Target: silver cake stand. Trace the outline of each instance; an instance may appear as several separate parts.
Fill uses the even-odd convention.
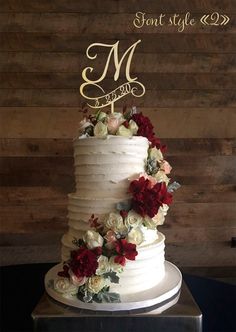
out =
[[[157,286],[146,291],[121,297],[121,303],[85,303],[79,300],[76,296],[66,297],[63,296],[54,290],[51,286],[51,280],[53,280],[57,277],[57,273],[62,270],[62,264],[59,264],[50,269],[45,276],[45,287],[46,291],[53,299],[70,306],[88,310],[101,311],[116,311],[145,310],[149,310],[156,309],[160,313],[177,303],[179,298],[182,281],[182,275],[178,268],[173,264],[165,260],[165,276]]]

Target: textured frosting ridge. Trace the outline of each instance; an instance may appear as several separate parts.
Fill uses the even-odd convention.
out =
[[[67,261],[70,257],[71,250],[75,250],[77,246],[73,244],[73,240],[83,238],[84,234],[90,228],[89,221],[92,213],[101,220],[108,214],[116,210],[117,203],[129,201],[131,195],[127,192],[130,180],[137,178],[141,174],[145,172],[145,164],[147,160],[149,144],[147,138],[140,136],[125,137],[119,136],[108,136],[104,139],[92,137],[78,138],[74,141],[74,157],[76,188],[76,192],[68,195],[68,224],[69,228],[67,233],[63,235],[61,256],[63,261]],[[141,244],[137,246],[138,255],[134,261],[128,260],[123,271],[120,275],[120,280],[118,285],[111,282],[110,291],[119,293],[121,297],[130,294],[144,291],[153,287],[163,279],[165,273],[164,266],[164,260],[165,236],[156,230],[148,230],[145,234],[145,240]]]
[[[74,156],[76,187],[76,193],[68,194],[68,219],[69,231],[62,239],[62,261],[69,259],[70,250],[75,249],[75,247],[71,241],[71,234],[77,234],[82,235],[85,231],[89,229],[88,221],[92,213],[100,218],[109,213],[116,210],[116,204],[128,200],[130,196],[127,192],[129,184],[129,180],[144,172],[149,143],[145,137],[135,136],[129,138],[120,136],[108,136],[104,139],[94,137],[80,138],[74,139]]]

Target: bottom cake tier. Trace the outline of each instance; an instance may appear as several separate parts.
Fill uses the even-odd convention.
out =
[[[136,293],[131,293],[121,296],[121,303],[94,303],[96,302],[86,303],[81,301],[75,296],[65,296],[57,292],[53,287],[53,280],[57,278],[57,274],[62,268],[62,264],[58,264],[48,271],[45,277],[45,287],[48,294],[54,299],[64,304],[83,309],[101,311],[127,311],[140,309],[143,311],[149,311],[155,309],[160,313],[178,302],[182,281],[182,275],[178,268],[173,264],[165,260],[164,267],[165,274],[161,281],[157,282],[157,285],[147,290]]]

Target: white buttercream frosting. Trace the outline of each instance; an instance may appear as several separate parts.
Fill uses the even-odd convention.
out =
[[[130,195],[127,191],[130,183],[129,179],[138,178],[140,174],[145,171],[145,163],[147,158],[149,143],[145,137],[134,136],[132,137],[108,136],[104,138],[89,137],[81,138],[74,139],[74,155],[76,188],[76,192],[68,195],[68,232],[62,236],[62,260],[65,261],[69,259],[71,250],[77,249],[74,239],[82,239],[90,226],[88,222],[93,213],[100,221],[111,212],[117,212],[116,207],[117,203],[126,202],[130,199]],[[133,241],[140,241],[137,246],[138,254],[135,261],[127,261],[126,265],[123,272],[120,276],[120,283],[117,285],[112,284],[111,291],[116,291],[122,294],[144,291],[155,286],[164,277],[164,235],[154,230],[147,229],[145,226],[140,226],[140,234],[133,234]]]

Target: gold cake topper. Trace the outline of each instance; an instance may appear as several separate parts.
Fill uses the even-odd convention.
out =
[[[134,52],[136,47],[142,40],[138,40],[127,49],[124,53],[120,60],[119,59],[118,49],[119,45],[119,41],[113,44],[93,43],[87,48],[86,52],[87,58],[94,61],[97,57],[97,52],[93,55],[90,53],[92,49],[98,46],[110,49],[110,50],[105,63],[103,72],[99,78],[94,80],[89,79],[88,74],[94,72],[94,67],[87,67],[83,69],[82,73],[82,77],[84,81],[80,87],[80,92],[83,97],[89,100],[88,106],[96,109],[105,107],[111,105],[111,112],[114,112],[114,104],[115,102],[128,94],[131,94],[135,97],[142,97],[145,93],[145,88],[143,84],[138,81],[137,77],[131,77],[130,70],[131,63]],[[120,72],[122,64],[127,56],[126,66],[125,70],[126,82],[119,86],[114,90],[106,93],[100,84],[106,77],[111,60],[113,55],[113,59],[115,68],[114,77],[114,81],[118,80],[120,76]],[[98,88],[102,94],[96,97],[91,97],[84,92],[85,88],[88,87]]]

